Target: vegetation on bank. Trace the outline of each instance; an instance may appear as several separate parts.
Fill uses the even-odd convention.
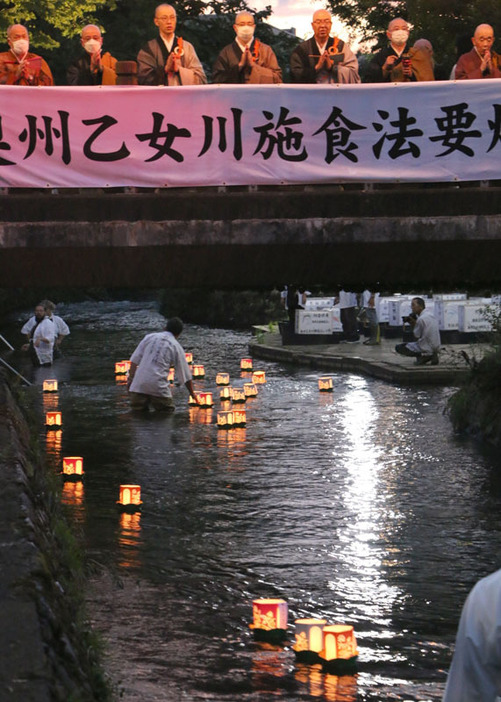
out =
[[[67,521],[61,501],[61,481],[46,461],[38,441],[39,421],[34,414],[29,393],[0,372],[1,395],[3,400],[0,406],[0,422],[8,425],[12,436],[8,459],[12,465],[20,464],[26,477],[23,481],[28,509],[27,525],[30,531],[29,538],[35,546],[36,554],[33,567],[23,586],[36,603],[47,663],[50,669],[51,698],[57,702],[107,702],[112,699],[111,689],[100,664],[102,646],[98,635],[92,631],[85,609],[84,597],[87,574],[84,553]]]
[[[490,350],[479,360],[474,356],[463,354],[470,368],[469,373],[460,389],[449,400],[448,409],[454,427],[457,431],[469,433],[497,446],[501,445],[501,313],[487,308],[485,313],[493,325],[493,330]]]

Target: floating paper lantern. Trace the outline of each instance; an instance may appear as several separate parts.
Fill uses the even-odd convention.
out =
[[[192,364],[193,362],[193,354],[190,352],[185,352],[185,357],[188,364]]]
[[[168,382],[172,384],[174,383],[175,375],[175,369],[174,367],[170,367],[167,378]]]
[[[221,386],[228,386],[230,381],[230,377],[228,373],[224,373],[220,372],[216,374],[216,385]]]
[[[116,362],[115,365],[115,375],[125,375],[129,372],[131,363],[130,360],[123,360],[125,361]]]
[[[297,619],[295,622],[295,642],[293,646],[298,662],[302,662],[311,664],[319,662],[319,654],[323,647],[323,628],[328,622],[324,619],[306,618],[308,619]]]
[[[59,411],[50,411],[46,413],[46,418],[45,425],[47,429],[54,430],[61,429],[62,425],[62,413]]]
[[[198,405],[194,398],[190,395],[188,399],[188,404],[191,406],[198,406]],[[200,393],[195,392],[195,395],[198,399],[200,394]]]
[[[333,390],[333,378],[330,376],[323,376],[318,379],[318,383],[319,391],[322,392],[332,392]]]
[[[62,473],[63,477],[67,479],[80,480],[84,474],[83,467],[83,457],[63,457],[63,469]]]
[[[266,383],[266,378],[265,371],[254,371],[252,374],[252,382],[255,384],[262,384]]]
[[[48,379],[43,381],[43,392],[46,393],[57,393],[58,391],[58,381],[55,379]]]
[[[240,369],[243,371],[252,371],[253,366],[253,362],[251,358],[243,358],[242,360],[241,358]]]
[[[201,392],[196,394],[199,400],[199,406],[202,408],[209,408],[213,407],[213,396],[211,392]]]
[[[217,413],[217,425],[218,429],[231,429],[234,425],[234,411],[222,411]]]
[[[257,396],[258,395],[258,391],[257,386],[253,383],[244,383],[244,392],[247,398],[252,398]]]
[[[204,378],[205,376],[205,370],[203,365],[199,364],[193,364],[192,368],[192,372],[193,378]]]
[[[348,674],[356,672],[356,660],[358,653],[356,641],[352,625],[328,625],[323,627],[323,647],[320,653],[324,671],[336,674]]]
[[[233,387],[232,390],[231,399],[233,404],[245,403],[247,398],[243,387]]]
[[[245,410],[238,409],[234,409],[233,412],[233,426],[238,427],[245,427],[246,425],[246,414]]]
[[[232,387],[230,386],[225,386],[221,388],[220,393],[220,397],[221,401],[229,401],[231,400],[232,392]]]
[[[257,640],[278,641],[282,641],[285,637],[287,628],[288,614],[288,606],[286,600],[275,598],[260,599],[253,600],[253,623],[251,627],[254,631],[254,636]]]
[[[126,484],[124,485],[120,485],[120,490],[119,499],[117,503],[120,508],[121,509],[132,512],[140,510],[142,505],[141,496],[141,489],[139,485]]]

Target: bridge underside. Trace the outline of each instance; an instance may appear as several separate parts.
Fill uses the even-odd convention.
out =
[[[348,191],[333,187],[295,191],[220,191],[111,194],[14,194],[0,197],[0,287],[109,287],[268,288],[288,281],[332,287],[339,283],[356,288],[378,284],[387,289],[501,289],[501,215],[496,211],[501,205],[499,188],[440,188],[369,191]]]

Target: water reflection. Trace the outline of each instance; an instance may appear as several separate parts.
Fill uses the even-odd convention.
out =
[[[498,457],[480,453],[470,442],[454,438],[442,411],[447,390],[398,388],[354,375],[335,374],[334,393],[318,393],[318,373],[259,361],[268,383],[259,386],[259,397],[246,401],[247,428],[217,430],[215,418],[220,406],[214,377],[222,368],[233,378],[251,379],[251,374],[240,374],[239,360],[247,355],[248,334],[188,326],[181,340],[205,368],[206,378],[198,386],[214,393],[215,406],[211,411],[188,406],[185,387],[172,386],[177,412],[171,416],[130,414],[125,386],[116,383],[113,362],[128,357],[145,333],[164,326],[154,307],[127,303],[87,304],[66,307],[73,334],[65,345],[66,356],[50,373],[60,380],[58,407],[64,414],[64,433],[47,431],[44,441],[58,471],[62,453],[85,457],[85,484],[64,484],[62,499],[84,532],[91,558],[106,565],[88,598],[92,617],[108,643],[108,666],[128,702],[187,699],[237,700],[241,702],[292,702],[308,698],[353,702],[357,700],[440,700],[459,613],[466,592],[478,578],[501,565],[501,481],[494,478]],[[263,649],[254,643],[248,628],[250,603],[257,597],[282,597],[288,601],[291,617],[316,617],[354,625],[360,649],[360,673],[353,678],[324,675],[318,668],[295,666],[291,648]],[[118,515],[115,504],[120,483],[141,484],[143,513]],[[125,623],[118,614],[126,609],[130,615]],[[40,401],[41,425],[47,407]]]

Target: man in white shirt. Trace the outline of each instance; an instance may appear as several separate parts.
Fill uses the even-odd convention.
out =
[[[429,363],[432,365],[438,365],[439,361],[438,354],[441,343],[440,334],[437,321],[429,309],[425,309],[425,301],[419,297],[415,297],[411,302],[412,315],[403,321],[408,321],[413,329],[413,333],[417,340],[416,342],[403,343],[396,345],[395,350],[398,354],[416,357],[416,365],[422,365]]]
[[[175,9],[171,5],[161,4],[155,10],[154,24],[159,28],[159,36],[151,40],[141,48],[137,56],[138,68],[138,85],[148,85],[152,86],[165,85],[172,86],[206,84],[207,80],[205,73],[192,44],[175,35],[177,18]]]
[[[454,654],[446,685],[443,702],[501,702],[501,569],[480,580],[473,588],[467,598],[463,608],[457,634]]]
[[[54,342],[57,334],[54,323],[46,316],[44,305],[40,302],[35,308],[35,315],[22,327],[21,332],[26,335],[27,343],[22,346],[22,350],[29,352],[34,366],[51,366],[53,361],[53,352]]]
[[[291,56],[290,64],[292,81],[296,83],[316,84],[337,84],[360,83],[357,58],[346,43],[337,37],[330,37],[332,18],[328,10],[317,10],[313,15],[312,25],[314,36],[308,40],[301,43],[295,48]]]
[[[167,321],[166,331],[148,334],[143,339],[133,353],[130,360],[131,364],[127,384],[132,409],[139,410],[148,410],[150,405],[157,411],[174,411],[174,404],[168,379],[169,370],[172,365],[175,369],[176,377],[185,385],[192,398],[198,403],[193,387],[191,370],[186,360],[184,349],[177,340],[183,329],[183,322],[177,317],[173,317]]]

